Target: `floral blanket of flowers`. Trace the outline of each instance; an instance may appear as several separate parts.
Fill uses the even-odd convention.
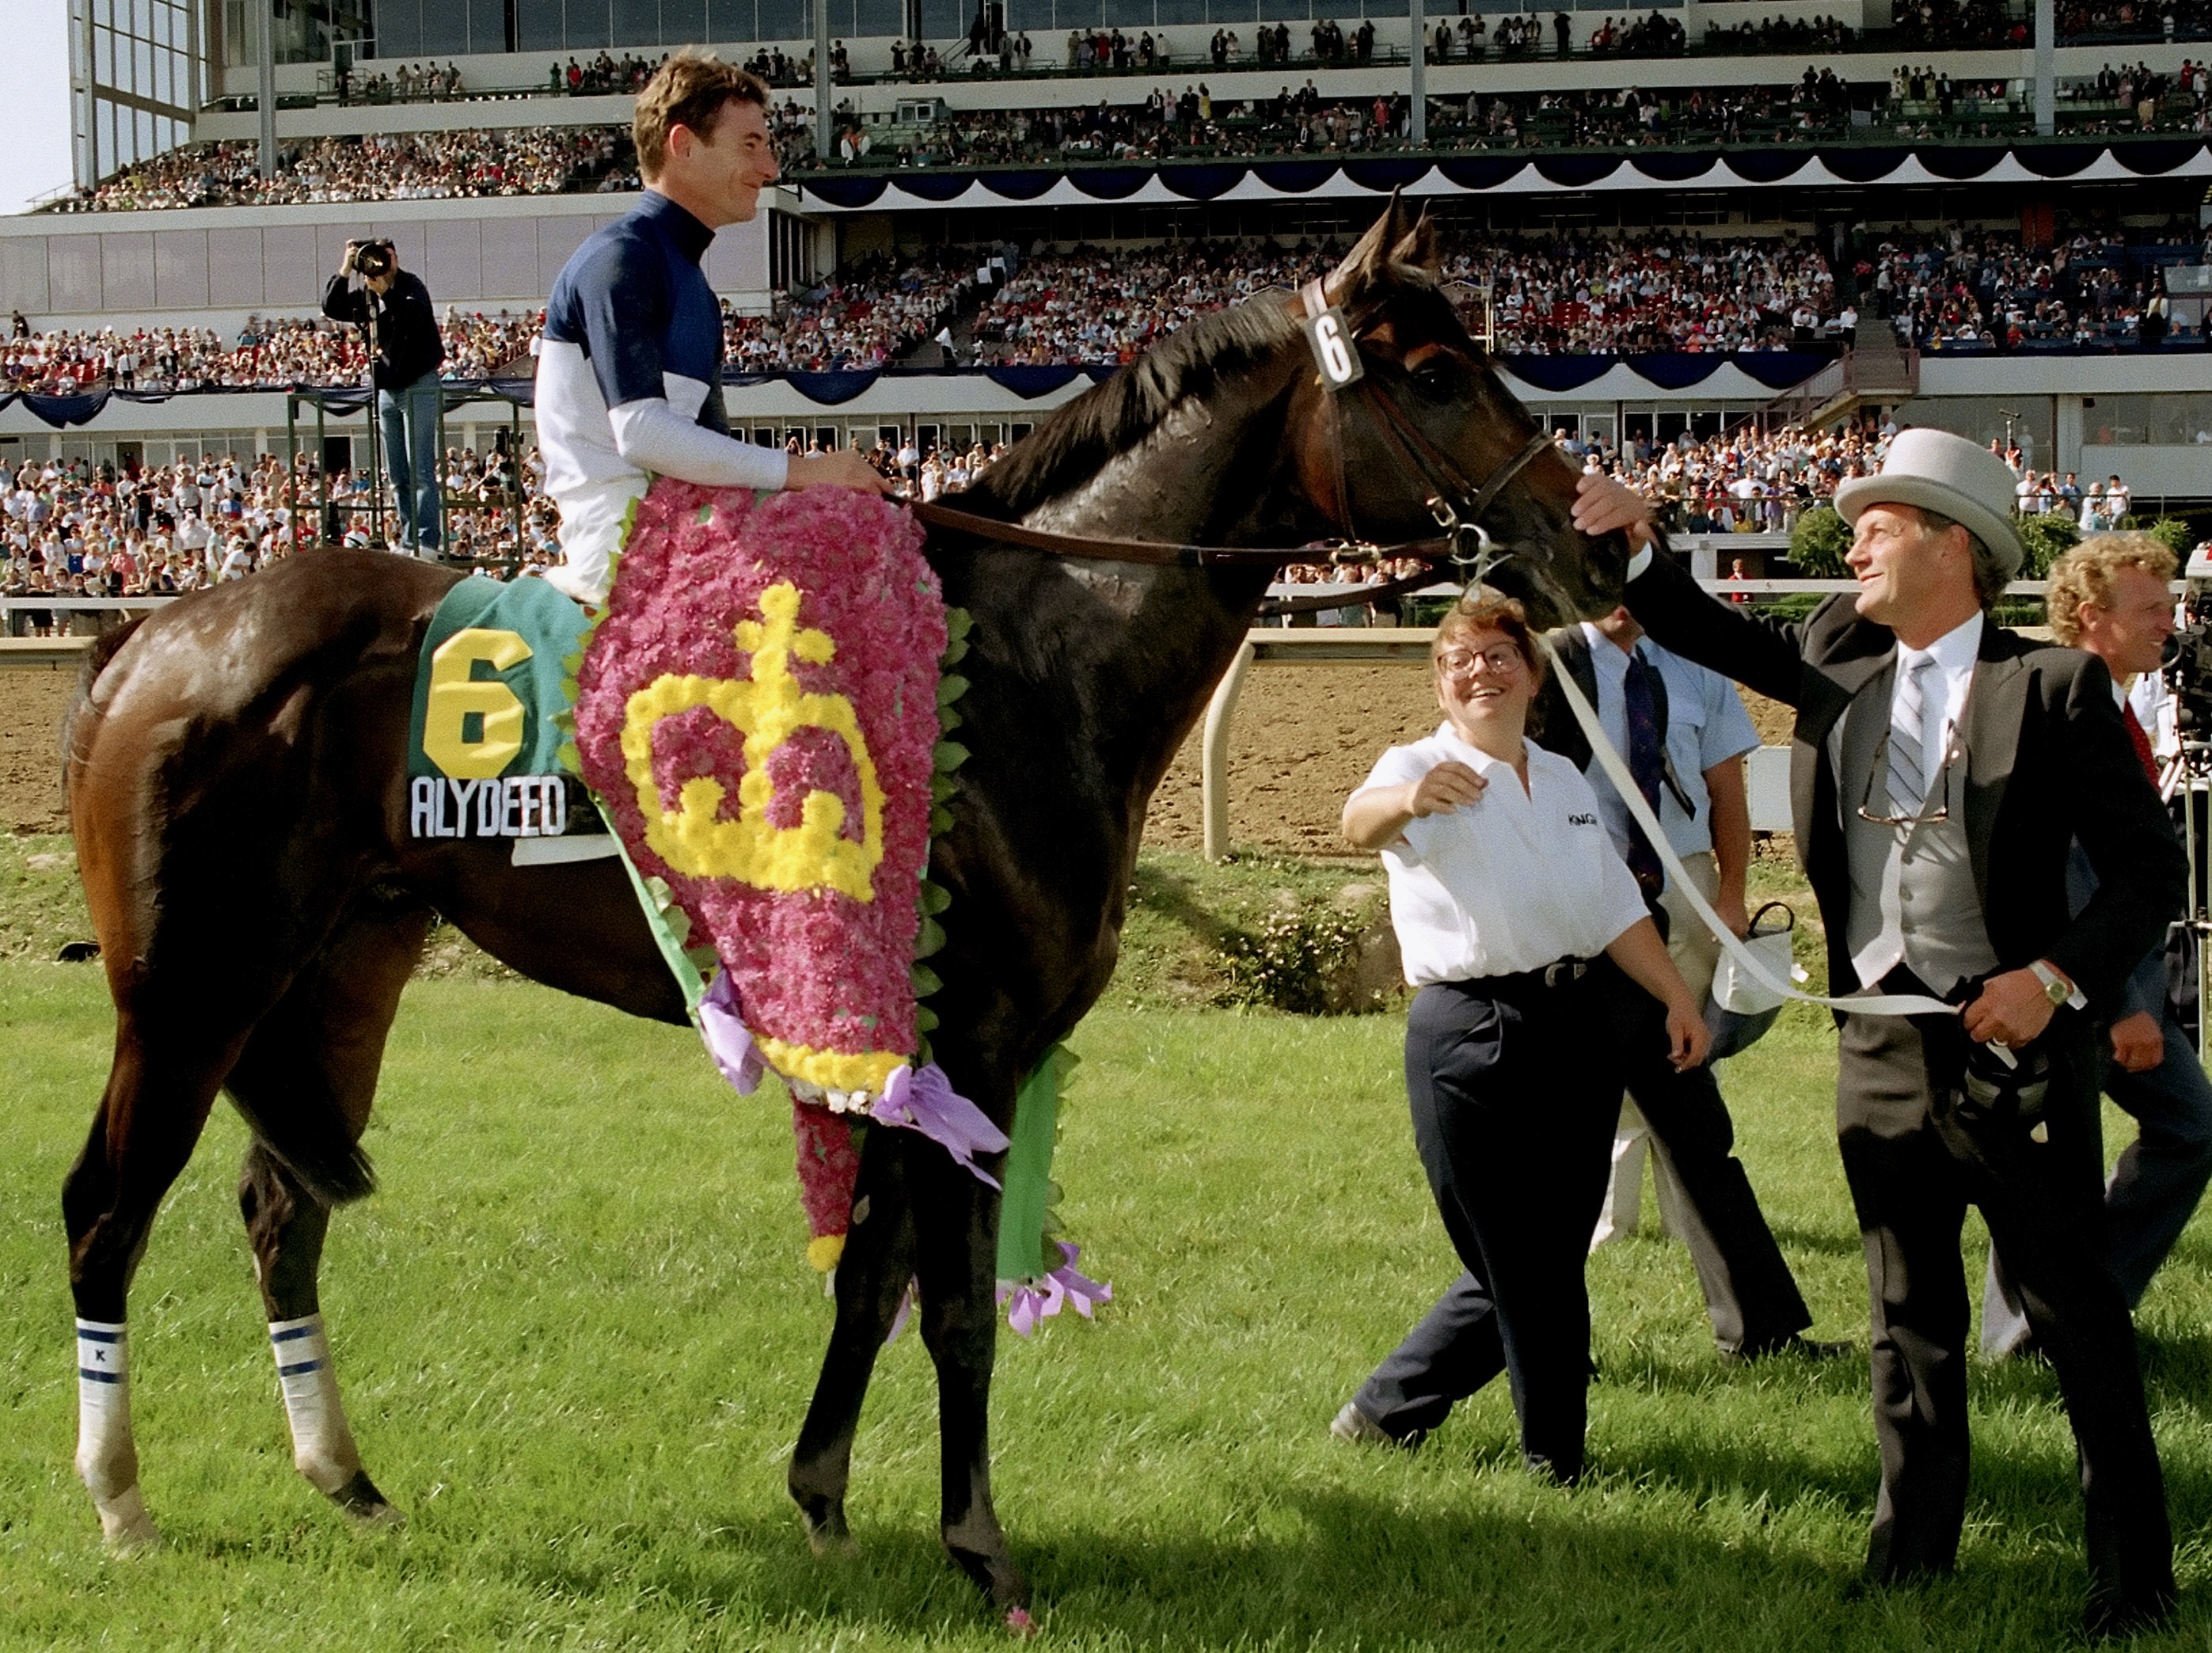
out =
[[[857,1120],[921,1131],[993,1187],[975,1158],[1007,1150],[1010,1140],[927,1060],[933,1014],[918,1001],[939,984],[923,959],[941,947],[947,891],[926,879],[931,835],[951,823],[945,807],[965,751],[949,738],[965,680],[946,670],[965,653],[966,616],[947,611],[914,517],[887,500],[827,487],[765,497],[659,478],[637,504],[608,602],[574,664],[575,756],[643,884],[712,982],[682,969],[702,1035],[724,1072],[744,1091],[757,1083],[763,1059],[791,1089],[811,1261],[828,1271],[840,1257],[859,1164],[851,1127]],[[1025,1332],[1067,1296],[1084,1313],[1109,1293],[1072,1272],[1073,1247],[1012,1281],[1017,1328]],[[1016,1155],[1023,1181],[1048,1182],[1052,1097],[1039,1105],[1042,1153]]]

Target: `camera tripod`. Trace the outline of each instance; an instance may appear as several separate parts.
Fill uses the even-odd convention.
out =
[[[2200,1061],[2208,1056],[2208,1030],[2212,1030],[2212,994],[2208,994],[2208,975],[2203,967],[2207,939],[2212,937],[2212,741],[2185,740],[2179,774],[2172,784],[2171,804],[2179,809],[2182,837],[2188,860],[2188,892],[2185,915],[2177,926],[2188,935],[2185,968],[2195,1001],[2195,1032]]]

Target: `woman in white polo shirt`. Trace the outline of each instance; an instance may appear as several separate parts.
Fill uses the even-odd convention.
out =
[[[1671,1057],[1679,1068],[1702,1061],[1709,1042],[1703,1019],[1603,825],[1590,786],[1572,763],[1525,740],[1523,730],[1542,669],[1519,603],[1476,590],[1443,619],[1432,647],[1437,696],[1446,720],[1431,737],[1388,751],[1344,806],[1343,831],[1358,848],[1382,851],[1407,980],[1419,990],[1409,1013],[1405,1062],[1416,1144],[1464,1273],[1339,1414],[1333,1429],[1342,1438],[1415,1444],[1461,1400],[1505,1370],[1521,1424],[1523,1459],[1538,1472],[1571,1483],[1583,1469],[1590,1328],[1583,1265],[1602,1195],[1623,1081],[1616,1057],[1620,996],[1641,988],[1664,1002]]]

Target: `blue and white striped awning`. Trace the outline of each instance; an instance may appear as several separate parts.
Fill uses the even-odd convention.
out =
[[[2212,178],[2212,146],[2198,139],[2148,139],[2111,144],[2059,143],[2015,145],[1863,146],[1704,149],[1656,148],[1624,152],[1472,151],[1443,158],[1298,159],[1177,162],[1146,167],[1106,163],[1049,167],[806,173],[788,179],[807,208],[826,213],[1039,206],[1374,198],[1401,189],[1410,197],[1644,190],[1656,185],[1709,189],[1898,187],[1966,183],[2026,184]]]

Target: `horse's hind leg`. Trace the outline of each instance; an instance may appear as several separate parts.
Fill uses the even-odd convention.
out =
[[[334,1203],[367,1190],[368,1176],[356,1146],[369,1115],[386,1034],[427,929],[428,915],[417,908],[366,906],[354,913],[255,1030],[229,1079],[231,1093],[257,1132],[240,1172],[240,1201],[269,1319],[270,1337],[300,1474],[356,1521],[393,1524],[403,1519],[366,1474],[348,1424],[333,1370],[319,1299],[319,1268]]]
[[[787,1484],[817,1554],[850,1546],[844,1506],[857,1424],[873,1368],[914,1273],[914,1224],[907,1191],[904,1156],[896,1139],[909,1133],[879,1125],[869,1128],[863,1146],[848,1239],[836,1273],[836,1318],[816,1389],[794,1451]]]
[[[995,1295],[1000,1194],[958,1166],[937,1146],[903,1133],[916,1223],[916,1274],[921,1333],[935,1364],[939,1395],[942,1541],[949,1555],[1019,1628],[1025,1624],[1030,1587],[1014,1561],[991,1501],[988,1417],[999,1316]],[[994,1117],[1011,1118],[1012,1105]]]
[[[143,1547],[159,1540],[138,1486],[138,1466],[130,1414],[126,1308],[130,1281],[143,1255],[160,1202],[192,1152],[231,1058],[231,1050],[208,1028],[180,1024],[165,1032],[149,1030],[146,1019],[126,1009],[119,1012],[112,1073],[82,1153],[64,1182],[63,1205],[77,1326],[80,1413],[76,1468],[94,1501],[107,1546],[119,1553]]]

